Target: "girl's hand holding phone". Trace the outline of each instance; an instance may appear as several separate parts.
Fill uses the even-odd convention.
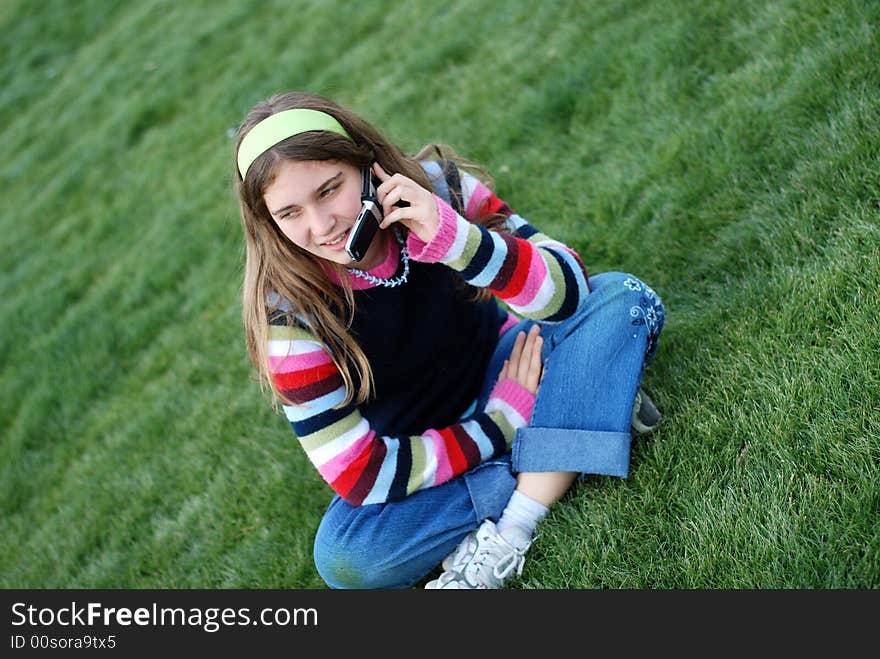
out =
[[[440,221],[436,203],[433,194],[411,179],[401,174],[390,175],[377,163],[373,163],[373,170],[381,182],[375,191],[384,211],[384,219],[380,225],[380,229],[385,229],[395,222],[399,222],[405,226],[420,239],[427,243],[436,235]],[[394,206],[399,201],[407,202],[409,206],[401,207]]]
[[[543,372],[542,355],[543,339],[540,335],[540,329],[537,324],[532,326],[528,334],[522,331],[517,335],[509,360],[505,361],[498,378],[499,381],[509,379],[518,383],[533,394],[537,393]]]

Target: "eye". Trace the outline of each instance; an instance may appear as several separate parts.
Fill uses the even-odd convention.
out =
[[[299,216],[301,210],[297,209],[290,209],[279,216],[279,220],[289,220],[294,219]]]
[[[339,185],[337,184],[322,191],[320,195],[321,198],[325,198],[329,196],[335,192],[338,189]]]

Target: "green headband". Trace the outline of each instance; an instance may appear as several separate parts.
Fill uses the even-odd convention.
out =
[[[334,117],[321,111],[308,109],[292,109],[273,114],[256,124],[243,139],[238,150],[238,167],[243,180],[253,162],[263,153],[285,139],[301,133],[312,131],[330,131],[351,138],[342,126]]]

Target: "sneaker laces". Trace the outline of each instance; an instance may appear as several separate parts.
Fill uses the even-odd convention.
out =
[[[473,585],[496,588],[515,571],[517,575],[521,575],[524,566],[525,554],[531,543],[530,541],[521,546],[517,546],[495,530],[495,525],[487,521],[479,531],[477,537],[478,542],[474,556],[468,565],[464,567],[462,574],[467,581]],[[491,566],[491,573],[487,572]]]
[[[453,552],[443,560],[442,566],[444,570],[454,572],[461,572],[473,556],[477,547],[476,532],[471,532],[464,538]]]
[[[511,550],[508,554],[503,555],[493,569],[493,574],[497,579],[504,580],[515,570],[518,577],[522,573],[524,564],[526,548],[519,548],[511,545]]]

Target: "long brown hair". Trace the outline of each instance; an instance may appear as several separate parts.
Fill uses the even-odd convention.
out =
[[[439,159],[460,161],[467,169],[474,169],[448,148],[428,145],[415,156],[408,156],[366,121],[327,98],[302,92],[288,92],[273,96],[252,108],[238,130],[233,159],[235,163],[242,139],[258,123],[269,116],[285,110],[303,108],[318,110],[336,118],[351,138],[329,131],[305,132],[283,140],[255,159],[243,181],[236,165],[235,177],[246,250],[243,290],[243,318],[248,354],[258,373],[260,382],[270,387],[277,401],[293,405],[275,385],[268,364],[268,320],[281,313],[291,325],[306,322],[310,331],[327,347],[344,380],[347,395],[342,405],[367,401],[373,387],[372,371],[363,351],[349,332],[355,308],[353,292],[344,266],[325,261],[321,265],[334,269],[341,286],[333,283],[314,257],[285,237],[272,219],[262,195],[275,177],[277,164],[283,160],[346,162],[358,168],[375,160],[388,173],[400,172],[429,190],[433,187],[430,179],[418,162],[433,153]]]

